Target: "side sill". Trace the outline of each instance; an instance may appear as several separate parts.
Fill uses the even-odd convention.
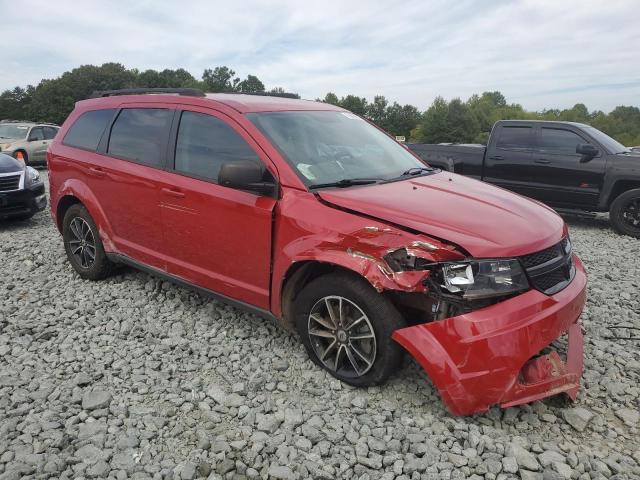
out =
[[[121,263],[142,271],[149,274],[169,281],[179,286],[195,291],[200,294],[228,304],[234,307],[273,321],[279,323],[278,318],[269,311],[229,297],[225,295],[212,291],[186,281],[166,272],[144,264],[124,255],[112,253],[106,253],[107,258],[115,263]]]

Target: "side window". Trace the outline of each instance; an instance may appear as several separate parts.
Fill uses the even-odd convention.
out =
[[[45,139],[43,129],[42,127],[34,127],[30,132],[29,137],[29,141],[40,141]]]
[[[521,150],[530,149],[532,145],[532,128],[529,126],[505,126],[501,128],[498,140],[496,146],[498,148],[516,150]]]
[[[53,127],[43,127],[45,140],[51,140],[54,138],[58,131],[58,129]]]
[[[112,128],[107,151],[108,154],[157,167],[161,167],[163,162],[165,147],[174,110],[153,108],[131,108],[122,110],[115,121]]]
[[[101,137],[104,131],[114,114],[114,109],[89,111],[82,114],[78,118],[68,131],[63,140],[63,144],[88,150],[95,151],[97,148]]]
[[[185,111],[182,114],[177,137],[175,156],[175,171],[217,182],[220,168],[223,163],[244,160],[254,161],[260,164],[260,160],[255,152],[238,133],[223,121],[210,115]]]
[[[541,128],[540,151],[553,154],[571,154],[576,155],[576,148],[579,143],[587,143],[578,135],[571,131],[562,129]]]

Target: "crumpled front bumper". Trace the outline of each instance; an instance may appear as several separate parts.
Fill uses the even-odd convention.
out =
[[[579,318],[586,300],[586,272],[578,257],[574,255],[573,260],[576,267],[575,278],[566,288],[554,295],[548,296],[536,290],[530,290],[521,295],[488,307],[455,317],[396,330],[392,337],[412,354],[429,375],[451,413],[457,415],[466,415],[484,411],[496,404],[506,407],[530,402],[564,392],[575,400],[579,389],[583,365],[583,339]],[[565,361],[554,351],[546,355],[537,355],[564,333],[568,333],[568,347]]]

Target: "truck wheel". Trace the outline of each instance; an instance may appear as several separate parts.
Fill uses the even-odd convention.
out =
[[[623,193],[615,199],[610,208],[610,220],[613,227],[617,232],[635,237],[640,239],[640,189],[634,189]]]
[[[82,279],[99,280],[110,275],[113,269],[113,263],[107,258],[96,226],[91,216],[84,206],[80,204],[74,204],[69,208],[64,217],[63,224],[63,238],[68,260]]]
[[[354,386],[369,386],[381,383],[400,367],[403,356],[402,348],[391,338],[393,331],[406,325],[403,318],[393,305],[385,298],[374,290],[369,283],[355,275],[341,274],[324,275],[310,282],[300,293],[295,300],[294,309],[296,328],[309,355],[313,361],[339,380]]]

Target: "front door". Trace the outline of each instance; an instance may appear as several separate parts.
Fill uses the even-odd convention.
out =
[[[49,142],[45,137],[44,129],[41,127],[35,127],[31,129],[28,137],[27,160],[28,163],[43,163],[46,159],[46,152]]]
[[[265,309],[269,309],[269,301],[273,216],[276,199],[219,185],[217,181],[220,168],[223,163],[241,160],[255,161],[263,167],[265,178],[273,178],[275,171],[268,159],[249,135],[231,119],[220,113],[203,108],[189,107],[190,111],[183,111],[173,134],[175,150],[169,161],[169,171],[164,175],[160,187],[162,219],[167,250],[168,272],[188,282],[237,300]]]
[[[580,207],[589,208],[597,205],[604,178],[605,164],[606,160],[602,151],[594,158],[584,163],[579,162],[583,155],[576,153],[576,147],[580,144],[593,143],[583,133],[568,128],[540,126],[537,137],[537,148],[533,151],[534,174],[533,181],[542,188],[538,198],[543,201],[556,206]]]

